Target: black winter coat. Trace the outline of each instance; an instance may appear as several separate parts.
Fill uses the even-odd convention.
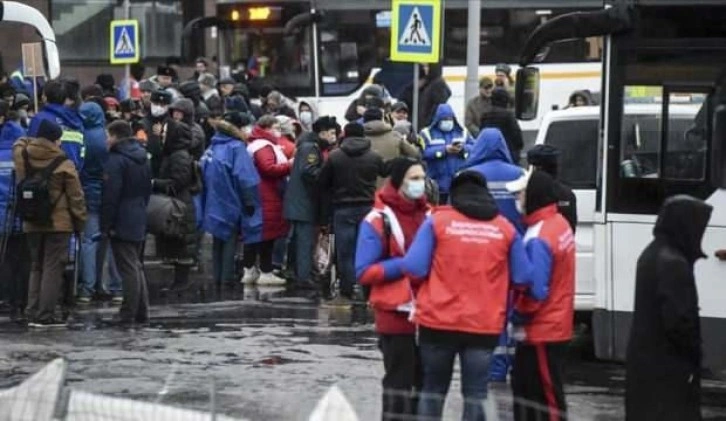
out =
[[[324,141],[320,139],[316,133],[308,132],[299,137],[293,166],[285,193],[284,202],[284,216],[285,220],[315,223],[321,223],[321,194],[318,184],[324,161],[322,149]]]
[[[482,130],[486,128],[498,128],[502,133],[508,146],[511,156],[515,163],[519,163],[521,158],[520,154],[524,146],[522,132],[518,122],[512,111],[501,107],[495,106],[483,115],[480,127]]]
[[[339,148],[331,152],[327,161],[324,165],[320,177],[320,184],[321,190],[330,192],[332,203],[335,207],[354,206],[366,206],[373,205],[377,178],[384,175],[384,162],[381,156],[371,150],[371,141],[365,138],[350,137],[343,140]]]
[[[430,125],[435,115],[438,105],[446,103],[451,96],[451,91],[444,79],[439,76],[427,82],[425,86],[421,87],[419,91],[418,128],[421,129]],[[413,110],[413,86],[412,84],[405,87],[401,96],[401,100],[407,104],[410,110]]]
[[[157,236],[157,253],[159,257],[171,259],[181,259],[186,260],[193,259],[196,255],[196,217],[195,208],[190,190],[194,185],[194,173],[193,168],[194,162],[189,150],[192,140],[191,129],[185,124],[168,122],[166,140],[163,145],[160,160],[159,170],[153,181],[153,193],[165,194],[176,198],[184,202],[187,208],[184,217],[186,223],[184,240],[172,239]]]
[[[101,213],[101,232],[108,234],[110,238],[133,242],[144,242],[146,233],[146,210],[152,188],[151,170],[147,157],[146,151],[135,139],[131,138],[120,142],[111,148],[105,167]]]
[[[667,200],[660,212],[654,231],[655,239],[642,253],[637,263],[635,303],[626,364],[626,419],[632,421],[687,421],[700,420],[700,375],[702,355],[698,298],[693,271],[696,260],[704,256],[700,244],[713,208],[709,205],[687,196],[677,196]]]

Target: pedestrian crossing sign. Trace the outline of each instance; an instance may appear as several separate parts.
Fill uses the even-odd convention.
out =
[[[140,59],[139,37],[138,24],[138,20],[117,20],[111,22],[110,29],[110,60],[111,64],[131,64],[138,63]]]
[[[393,0],[392,5],[391,36],[391,60],[397,62],[434,63],[439,61],[440,57],[441,33],[441,12],[442,0]]]

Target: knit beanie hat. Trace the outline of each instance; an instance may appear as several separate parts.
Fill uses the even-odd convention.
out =
[[[38,133],[38,137],[54,142],[58,140],[62,137],[62,130],[60,126],[56,123],[50,120],[42,120],[39,126]]]
[[[346,138],[351,137],[365,137],[365,134],[363,126],[357,123],[350,123],[345,125],[344,130],[344,134]]]
[[[415,165],[423,165],[421,161],[414,158],[401,156],[393,159],[388,162],[390,178],[391,183],[394,188],[399,189],[409,168]]]

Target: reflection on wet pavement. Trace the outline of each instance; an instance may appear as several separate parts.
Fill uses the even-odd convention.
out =
[[[121,329],[107,324],[117,308],[93,306],[77,312],[69,329],[31,331],[10,324],[7,318],[0,317],[0,387],[7,387],[18,383],[53,359],[61,356],[69,361],[68,383],[75,388],[100,393],[203,410],[209,409],[212,382],[217,393],[215,401],[222,413],[257,420],[304,420],[330,385],[337,384],[348,397],[362,420],[379,420],[382,366],[370,315],[365,306],[339,307],[322,304],[315,298],[291,295],[280,289],[237,289],[233,291],[209,292],[192,298],[154,296],[150,326],[136,329]],[[623,420],[624,371],[620,365],[585,361],[574,348],[568,375],[567,393],[573,420]],[[706,382],[704,396],[707,418],[726,419],[726,386],[721,382]],[[445,419],[458,419],[461,408],[459,377],[456,373],[447,404]],[[508,385],[492,385],[492,393],[504,420],[511,419],[507,414],[511,408]]]

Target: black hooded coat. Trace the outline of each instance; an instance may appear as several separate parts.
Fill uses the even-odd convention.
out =
[[[700,420],[700,376],[702,356],[698,297],[693,270],[695,262],[705,256],[701,248],[701,242],[712,211],[711,206],[699,200],[686,196],[676,196],[666,200],[660,212],[654,230],[654,239],[641,255],[637,264],[634,313],[627,354],[626,371],[626,419],[633,421],[683,421]]]

